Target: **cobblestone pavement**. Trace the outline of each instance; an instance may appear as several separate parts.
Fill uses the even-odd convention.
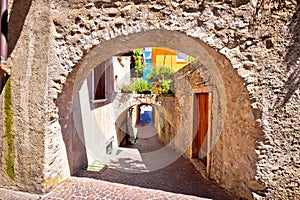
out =
[[[56,189],[53,193],[48,194],[44,199],[75,199],[74,197],[81,199],[89,199],[93,200],[97,199],[126,200],[133,200],[154,199],[161,200],[166,199],[164,200],[171,199],[177,199],[204,200],[204,198],[200,198],[179,194],[175,194],[167,192],[156,190],[147,189],[125,185],[114,183],[107,182],[103,181],[92,180],[87,178],[71,178],[69,182]]]
[[[79,171],[75,176],[82,177],[88,177],[101,180],[146,188],[156,189],[170,192],[183,194],[219,200],[232,200],[236,198],[220,187],[213,181],[205,179],[201,175],[187,159],[179,155],[179,158],[174,162],[159,170],[142,173],[132,173],[112,168],[108,166],[107,168],[103,169],[99,172],[95,172],[83,170]],[[141,152],[150,152],[162,148],[162,145],[157,138],[157,135],[148,137],[140,136],[135,145],[126,145],[126,147],[137,148]]]
[[[171,193],[158,190],[148,189],[126,185],[119,184],[96,180],[88,178],[80,178],[72,177],[59,186],[51,192],[43,196],[26,193],[19,192],[15,192],[10,190],[0,189],[0,199],[7,200],[26,200],[24,199],[37,200],[39,199],[44,200],[95,200],[99,199],[108,200],[205,200],[205,198],[201,198],[187,195]]]
[[[45,195],[39,195],[13,191],[0,188],[0,200],[26,200],[49,199],[53,200],[57,199],[64,200],[90,199],[121,200],[158,200],[162,199],[187,200],[203,200],[207,198],[217,200],[234,200],[235,198],[215,183],[204,178],[197,172],[190,162],[183,157],[179,157],[177,160],[169,165],[159,170],[142,173],[131,173],[122,171],[108,167],[98,172],[82,170],[77,173],[77,177],[72,177],[64,182],[49,193]],[[135,144],[127,146],[129,148],[136,148],[142,153],[154,151],[163,147],[156,137],[151,134],[146,137],[141,136]]]
[[[0,188],[0,200],[34,200],[41,199],[41,196],[39,195],[22,192],[19,192],[11,190],[7,190],[7,189]]]

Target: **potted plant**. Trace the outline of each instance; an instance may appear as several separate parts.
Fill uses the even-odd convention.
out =
[[[138,78],[134,80],[132,84],[133,90],[136,91],[138,92],[136,93],[142,93],[146,91],[150,91],[150,87],[148,82],[147,81],[143,79]]]
[[[152,86],[153,90],[153,94],[159,94],[159,91],[161,87],[159,83],[160,82],[153,82]]]
[[[121,93],[132,93],[133,90],[131,85],[129,84],[127,85],[122,85],[121,89]]]
[[[154,67],[152,68],[150,73],[147,75],[147,79],[149,82],[153,82],[153,91],[155,95],[157,92],[161,94],[167,94],[172,93],[171,90],[172,85],[173,81],[173,77],[174,71],[173,69],[169,67],[164,66],[162,67]]]
[[[169,89],[171,88],[171,83],[174,81],[171,79],[163,79],[159,80],[159,82],[161,86],[159,90],[159,93],[162,94],[170,94],[173,92]]]

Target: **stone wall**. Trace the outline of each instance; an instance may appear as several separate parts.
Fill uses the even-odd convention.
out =
[[[226,96],[227,101],[219,104],[215,109],[220,110],[228,108],[224,123],[229,124],[220,135],[221,141],[214,150],[213,164],[217,167],[213,169],[211,176],[227,189],[244,198],[252,198],[251,192],[255,197],[264,196],[268,199],[288,199],[300,197],[299,166],[299,123],[300,119],[299,62],[299,0],[280,1],[279,5],[271,0],[269,4],[259,4],[266,1],[245,0],[241,1],[204,1],[170,0],[148,1],[95,1],[79,0],[57,1],[26,1],[21,5],[16,1],[10,0],[10,55],[9,62],[12,67],[12,79],[16,159],[16,181],[8,181],[2,169],[1,174],[1,185],[21,190],[43,192],[47,191],[69,176],[65,147],[62,138],[59,120],[57,100],[59,94],[78,90],[73,83],[79,74],[83,78],[91,71],[94,62],[98,64],[117,53],[138,47],[159,44],[166,47],[176,48],[197,58],[205,64],[205,59],[191,43],[192,50],[187,47],[190,41],[185,35],[199,39],[210,46],[202,45],[214,59],[214,65],[219,65],[216,74],[222,76],[224,84],[216,77],[213,81],[220,97]],[[159,34],[150,41],[134,41],[134,34],[157,29],[182,32],[185,36],[172,38],[172,34]],[[238,159],[240,152],[244,152],[241,156],[245,158],[249,146],[250,157],[257,157],[258,161],[254,164],[235,165],[225,159]],[[257,170],[246,179],[253,182],[249,189],[248,182],[242,183],[242,191],[237,183],[247,176],[242,171],[249,168]],[[72,105],[72,97],[68,97],[63,106]],[[256,187],[256,182],[262,182],[266,190]],[[253,145],[245,146],[242,141],[248,140]],[[241,141],[235,147],[231,141]],[[226,95],[220,87],[226,86]],[[260,129],[253,123],[256,119]],[[257,155],[252,154],[255,147]],[[87,62],[92,57],[92,64]],[[250,119],[251,124],[245,123]],[[261,128],[263,137],[259,133]],[[208,70],[213,68],[207,65]],[[257,180],[252,180],[254,175]],[[214,52],[220,52],[222,56]],[[230,121],[233,117],[236,121]],[[210,71],[211,76],[215,75]],[[227,150],[222,151],[226,146]]]
[[[12,74],[11,78],[12,86],[13,118],[13,123],[15,159],[15,176],[14,180],[8,179],[5,172],[1,170],[1,185],[15,189],[31,192],[43,193],[49,191],[55,186],[64,180],[69,176],[69,169],[65,167],[68,163],[65,151],[65,147],[58,122],[57,107],[49,93],[56,90],[55,87],[48,88],[49,75],[51,74],[50,51],[52,36],[50,33],[50,7],[47,1],[24,1],[21,5],[19,2],[10,0],[9,5],[9,64],[12,68]],[[56,86],[60,83],[55,82]]]
[[[230,63],[225,57],[218,54],[211,50],[207,49],[210,55],[215,61],[216,65],[220,67],[220,73],[223,74],[223,82],[226,89],[226,109],[227,107],[226,117],[222,131],[215,130],[217,125],[216,119],[221,117],[218,108],[220,104],[216,103],[220,100],[215,97],[219,91],[214,85],[213,79],[207,73],[200,62],[188,65],[178,71],[175,77],[176,98],[169,99],[161,98],[162,105],[168,105],[166,110],[174,115],[165,117],[165,123],[160,123],[164,119],[163,112],[158,113],[158,125],[163,127],[160,139],[166,144],[172,143],[172,140],[175,139],[180,129],[174,125],[174,121],[180,121],[178,116],[182,116],[182,120],[188,123],[181,123],[186,136],[180,139],[189,143],[189,148],[182,149],[182,143],[174,143],[172,146],[183,153],[188,157],[193,157],[193,152],[197,150],[197,145],[192,144],[195,140],[198,126],[197,119],[197,99],[192,100],[197,92],[207,92],[213,97],[211,102],[212,116],[209,120],[210,127],[206,138],[208,141],[210,148],[208,148],[209,158],[207,161],[207,171],[206,176],[215,180],[225,188],[241,198],[251,199],[253,191],[260,193],[264,191],[265,187],[255,179],[256,173],[256,163],[258,159],[255,151],[256,143],[262,140],[262,133],[255,120],[253,111],[251,108],[248,95],[246,89],[243,85],[241,78],[237,76]],[[192,92],[187,91],[187,85],[182,83],[183,79],[187,80],[188,84],[192,89]],[[177,102],[188,102],[181,105]],[[188,124],[194,124],[192,128]],[[189,108],[193,108],[192,112]]]
[[[177,101],[177,105],[175,96],[171,95],[160,95],[157,101],[161,102],[162,109],[157,108],[154,113],[155,115],[155,120],[154,120],[157,131],[158,137],[161,142],[165,144],[169,144],[175,137],[177,133],[178,129],[178,127],[177,127],[180,123],[180,114],[181,116],[180,109],[180,108]],[[175,148],[176,150],[176,147],[172,147]]]
[[[216,63],[222,70],[220,70],[221,74],[225,74],[228,76],[223,81],[226,88],[226,105],[227,111],[223,129],[211,152],[211,161],[209,173],[209,177],[214,179],[221,185],[233,193],[242,198],[249,199],[253,199],[253,193],[256,193],[264,195],[265,189],[264,183],[257,179],[257,167],[258,157],[256,154],[256,144],[263,140],[263,134],[260,128],[256,122],[255,116],[257,111],[251,108],[251,100],[241,78],[233,75],[237,72],[233,70],[231,63],[223,56],[214,52],[210,52]],[[216,139],[214,135],[212,135],[212,141]]]
[[[133,33],[154,29],[164,29],[180,31],[200,39],[227,57],[235,69],[243,79],[251,99],[251,106],[259,111],[253,115],[264,131],[266,141],[259,142],[257,153],[262,153],[259,158],[257,178],[265,184],[267,188],[266,195],[270,197],[275,196],[287,197],[296,194],[299,183],[283,178],[278,179],[278,175],[265,176],[265,171],[273,175],[272,168],[277,168],[280,175],[279,166],[283,166],[286,174],[282,177],[288,177],[297,172],[297,162],[289,159],[298,155],[294,154],[298,140],[297,131],[299,115],[299,92],[297,74],[297,55],[294,51],[298,35],[292,30],[297,30],[296,1],[287,1],[284,6],[276,8],[269,8],[273,3],[263,5],[259,9],[259,2],[249,1],[237,1],[237,5],[230,1],[226,3],[215,1],[158,1],[143,2],[97,1],[89,3],[82,1],[72,1],[61,4],[53,3],[54,11],[53,21],[56,29],[56,51],[61,53],[57,56],[65,70],[69,70],[78,63],[83,55],[92,47],[99,44],[104,40],[109,40],[120,35],[129,35]],[[67,18],[54,14],[62,11],[69,14]],[[290,145],[276,145],[277,141],[283,141]],[[286,60],[293,60],[293,64],[288,64]],[[287,185],[291,185],[290,191],[285,189]],[[292,134],[288,137],[284,137],[285,133]],[[284,59],[285,54],[290,59]],[[293,15],[295,20],[291,22]],[[275,162],[279,159],[279,164]],[[277,106],[275,110],[275,101]]]

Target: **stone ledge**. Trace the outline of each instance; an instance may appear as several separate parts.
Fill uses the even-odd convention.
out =
[[[95,100],[91,100],[90,102],[93,104],[103,103],[109,100],[107,99],[99,99]]]

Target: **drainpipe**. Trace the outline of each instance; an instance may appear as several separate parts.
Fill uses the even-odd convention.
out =
[[[10,70],[8,66],[7,66],[8,48],[7,36],[8,30],[8,21],[7,23],[8,17],[8,0],[1,0],[1,25],[0,32],[1,30],[0,37],[0,52],[1,58],[0,65],[1,63],[1,68],[6,74],[10,75]]]

